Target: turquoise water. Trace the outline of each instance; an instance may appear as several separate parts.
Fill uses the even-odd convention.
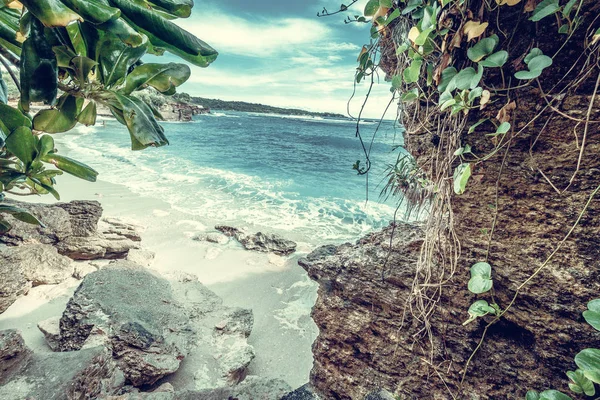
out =
[[[393,146],[401,143],[401,129],[388,120],[382,124],[371,148],[372,170],[369,177],[368,198],[365,176],[358,176],[352,168],[353,162],[364,157],[359,140],[355,136],[355,122],[343,120],[227,112],[214,112],[207,115],[196,116],[192,123],[164,123],[165,132],[170,141],[170,146],[136,152],[130,151],[129,136],[125,128],[113,120],[107,120],[95,127],[81,127],[66,135],[60,136],[59,142],[69,155],[88,164],[100,172],[99,179],[126,186],[134,192],[166,200],[173,208],[194,216],[202,221],[268,229],[308,243],[336,242],[355,239],[370,231],[387,225],[394,215],[394,202],[380,203],[378,199],[385,167],[396,159],[398,153],[392,151]],[[377,124],[373,121],[361,124],[361,132],[369,143]]]

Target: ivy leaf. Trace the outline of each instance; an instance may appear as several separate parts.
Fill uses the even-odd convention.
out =
[[[529,70],[527,71],[518,71],[515,75],[516,79],[526,80],[533,79],[539,77],[545,68],[549,67],[553,62],[552,58],[542,54],[540,49],[534,48],[525,58],[525,62],[527,63]]]
[[[476,44],[472,47],[467,50],[467,55],[469,59],[475,62],[479,62],[481,60],[486,56],[492,53],[494,49],[499,43],[499,39],[497,35],[493,35],[489,37],[481,40]]]
[[[524,61],[527,65],[534,57],[540,56],[538,55],[543,55],[543,52],[538,48],[532,48],[529,53],[528,53],[524,59]]]
[[[567,3],[563,9],[562,14],[564,18],[568,18],[574,6],[577,2],[579,0],[569,0],[569,2]]]
[[[555,13],[560,10],[559,0],[545,0],[538,4],[529,20],[536,22],[546,17]]]
[[[595,390],[594,383],[587,378],[585,376],[582,371],[578,369],[579,370],[573,371],[569,371],[565,374],[570,378],[569,388],[574,392],[578,394],[584,393],[588,396],[592,396],[595,395]]]
[[[540,395],[539,400],[573,400],[571,397],[566,395],[561,392],[554,390],[545,390],[547,391],[543,391]]]
[[[468,41],[470,41],[482,35],[485,31],[489,24],[488,22],[480,23],[476,21],[470,21],[466,22],[463,29],[463,33],[467,35]]]
[[[455,77],[458,72],[455,67],[451,66],[444,69],[441,74],[440,84],[438,86],[438,91],[443,93],[445,91],[449,84],[451,80]]]
[[[418,88],[414,88],[409,91],[403,94],[401,98],[402,101],[405,102],[410,102],[415,100],[419,98],[419,93]]]
[[[600,349],[589,348],[581,351],[575,357],[575,362],[577,366],[581,369],[586,378],[596,383],[600,383]]]
[[[382,7],[388,8],[388,9],[392,7],[392,0],[379,0],[379,6]]]
[[[403,77],[405,82],[408,83],[413,83],[417,82],[420,76],[420,72],[422,64],[422,60],[413,60],[410,66],[403,71]]]
[[[491,277],[491,267],[488,263],[484,262],[478,262],[471,267],[471,278],[468,283],[468,288],[472,293],[479,294],[484,293],[488,291],[492,288],[493,284]]]
[[[527,392],[526,396],[526,400],[539,400],[540,398],[540,397],[539,393],[533,390],[531,390]]]
[[[472,82],[477,75],[477,73],[474,68],[469,67],[462,70],[453,78],[457,89],[463,90],[470,89]]]
[[[369,0],[365,6],[364,11],[365,12],[363,12],[365,16],[373,16],[379,8],[380,7],[379,0]]]
[[[484,60],[480,62],[480,65],[487,67],[493,68],[494,67],[502,67],[506,62],[508,58],[508,54],[509,53],[504,50],[502,50],[492,54]]]
[[[600,299],[596,299],[591,301],[587,304],[588,310],[584,311],[583,315],[586,321],[596,330],[600,331]]]
[[[495,314],[496,310],[488,304],[488,302],[484,300],[475,301],[470,307],[468,311],[469,315],[469,319],[465,321],[462,325],[466,325],[474,320],[479,317],[482,317],[488,314]]]
[[[463,194],[465,190],[466,186],[471,175],[471,165],[468,163],[463,163],[456,167],[453,177],[454,185],[454,192],[459,195]]]

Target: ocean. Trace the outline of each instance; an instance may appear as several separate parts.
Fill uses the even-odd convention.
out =
[[[357,159],[364,165],[364,156],[359,139],[355,137],[355,124],[352,120],[214,111],[210,114],[195,116],[191,123],[162,123],[171,145],[132,152],[126,128],[113,120],[99,121],[95,127],[79,127],[69,133],[55,136],[64,154],[88,164],[100,173],[98,179],[125,186],[135,193],[160,199],[169,203],[172,208],[200,219],[208,226],[212,224],[225,224],[278,233],[290,239],[313,245],[354,240],[369,232],[387,225],[393,217],[398,199],[379,199],[386,167],[395,162],[399,150],[392,150],[402,143],[402,128],[392,121],[383,121],[371,145],[373,135],[379,121],[361,122],[361,134],[371,150],[372,167],[368,180],[352,169]]]

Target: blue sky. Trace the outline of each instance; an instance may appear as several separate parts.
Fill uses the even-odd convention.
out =
[[[339,0],[272,1],[260,0],[203,0],[196,2],[192,16],[177,23],[211,45],[219,51],[219,57],[208,69],[192,67],[192,77],[180,90],[197,96],[253,102],[285,107],[295,107],[313,111],[330,111],[346,114],[346,104],[352,93],[356,60],[361,48],[369,39],[369,26],[365,24],[344,24],[344,14],[318,19],[316,13],[326,6],[331,12],[339,8]],[[379,118],[390,98],[389,83],[382,80],[373,92],[365,113],[367,117]],[[351,102],[351,112],[357,114],[367,88],[365,83],[358,86],[358,97]],[[352,9],[361,10],[367,0],[361,0]],[[394,118],[396,108],[392,107],[386,118]]]

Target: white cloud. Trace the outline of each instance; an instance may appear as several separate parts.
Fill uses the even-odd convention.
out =
[[[243,18],[224,14],[213,13],[203,17],[201,21],[185,20],[178,22],[182,27],[208,43],[222,53],[229,53],[240,55],[261,57],[275,54],[290,48],[302,45],[306,45],[317,42],[330,34],[329,28],[324,24],[316,20],[297,18],[289,18],[273,20],[261,19],[248,20]]]

